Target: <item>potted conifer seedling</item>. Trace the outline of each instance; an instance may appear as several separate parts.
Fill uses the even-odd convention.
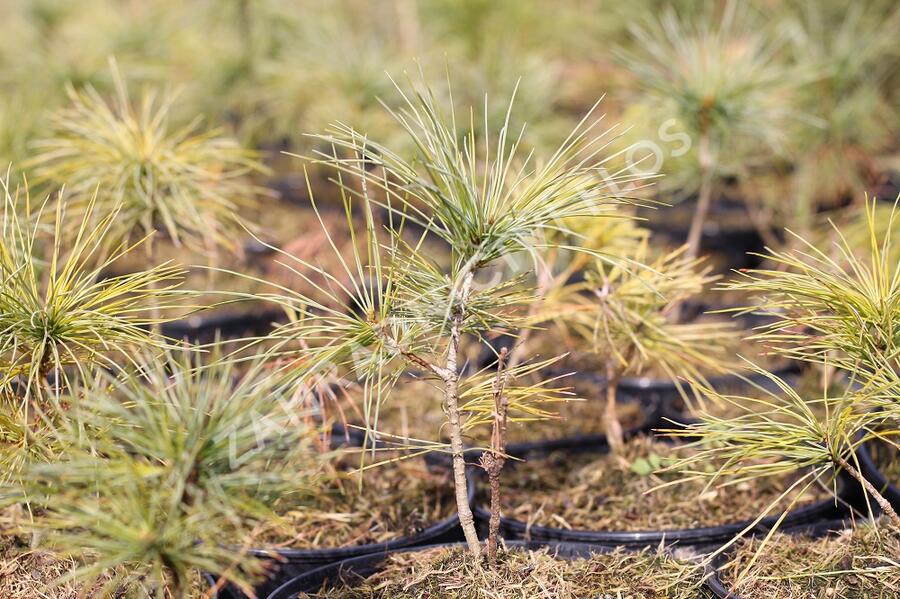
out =
[[[402,89],[407,105],[393,115],[418,147],[415,160],[407,160],[347,126],[337,125],[323,137],[335,150],[318,158],[337,168],[336,182],[344,189],[347,206],[359,203],[369,239],[379,237],[371,206],[377,202],[389,209],[385,240],[370,242],[366,253],[349,257],[345,273],[318,271],[321,287],[335,287],[335,304],[343,295],[353,297],[357,309],[335,309],[283,291],[264,296],[295,312],[295,321],[276,332],[286,343],[302,341],[310,348],[295,354],[303,372],[331,369],[353,372],[365,387],[367,425],[377,429],[377,411],[383,401],[389,403],[393,387],[404,384],[404,370],[430,377],[443,389],[449,444],[433,440],[411,446],[421,451],[442,450],[450,453],[457,506],[466,547],[395,553],[398,562],[384,570],[384,576],[401,581],[408,568],[451,560],[453,568],[431,573],[408,591],[418,596],[468,596],[489,584],[503,596],[521,591],[520,567],[532,563],[544,572],[571,569],[580,580],[571,586],[559,576],[553,586],[563,592],[605,583],[586,573],[597,564],[617,557],[593,556],[566,565],[541,552],[517,551],[496,553],[500,502],[493,501],[487,555],[492,568],[484,570],[478,558],[483,554],[468,499],[463,432],[482,423],[492,426],[491,442],[482,453],[482,466],[487,470],[494,499],[499,494],[506,422],[529,416],[529,399],[540,392],[516,386],[516,367],[509,367],[502,353],[498,364],[463,410],[459,397],[466,379],[458,351],[464,335],[482,336],[498,329],[518,328],[530,295],[519,278],[483,281],[492,264],[514,252],[536,253],[535,236],[561,218],[597,215],[599,207],[620,203],[591,169],[601,162],[592,125],[582,125],[548,161],[531,166],[516,156],[516,139],[505,125],[491,154],[480,153],[481,144],[469,129],[460,138],[453,112],[445,113],[429,88]],[[442,239],[452,255],[447,268],[423,252],[421,239],[406,242],[401,231],[405,220],[417,221],[427,235]],[[324,568],[293,580],[271,595],[280,598],[322,587]],[[359,566],[365,574],[383,567],[384,553],[347,560],[329,571]],[[391,585],[380,585],[376,597],[397,592]],[[345,578],[347,585],[356,586],[358,581]],[[446,584],[461,585],[451,592]]]
[[[837,472],[854,480],[863,497],[861,518],[881,511],[880,532],[859,521],[842,534],[821,539],[789,541],[792,551],[770,551],[783,538],[768,536],[758,541],[740,541],[732,560],[721,573],[729,589],[752,596],[764,590],[783,596],[803,587],[804,592],[823,593],[829,588],[851,589],[863,596],[880,596],[896,570],[897,542],[900,520],[883,487],[877,485],[858,453],[866,445],[878,444],[890,449],[885,454],[897,459],[899,373],[896,328],[900,311],[900,271],[890,259],[894,243],[889,226],[885,235],[877,235],[874,207],[870,202],[865,217],[870,234],[868,248],[854,249],[840,236],[834,256],[797,236],[797,249],[770,253],[773,269],[750,271],[730,285],[759,295],[760,305],[778,316],[760,336],[786,355],[831,367],[832,377],[840,383],[817,395],[801,395],[792,386],[771,374],[777,388],[754,404],[741,398],[718,396],[742,408],[736,416],[721,418],[705,415],[679,433],[692,438],[702,451],[671,466],[692,476],[711,479],[709,485],[722,485],[721,476],[735,476],[745,481],[796,473],[796,481],[786,490],[819,487],[835,490]],[[728,466],[712,473],[696,466],[698,460],[722,459]],[[836,569],[833,557],[844,554],[849,564]]]
[[[166,353],[140,352],[134,358],[138,368],[114,375],[101,370],[66,391],[64,399],[82,404],[54,427],[52,438],[65,449],[51,462],[29,464],[18,490],[36,509],[34,518],[22,528],[42,534],[43,546],[66,568],[34,584],[51,589],[74,588],[92,596],[138,596],[183,599],[211,596],[201,574],[216,572],[214,590],[228,583],[252,594],[252,584],[265,570],[265,563],[248,551],[257,537],[279,517],[273,508],[282,500],[301,506],[328,474],[316,465],[323,455],[316,449],[317,431],[304,425],[300,398],[281,392],[263,357],[247,363],[224,359],[214,354],[209,364],[196,367],[197,351],[191,348]]]
[[[665,159],[663,170],[670,175],[660,184],[668,188],[681,187],[680,193],[697,193],[697,201],[686,232],[687,256],[692,259],[699,255],[709,212],[722,190],[722,181],[726,176],[745,175],[749,166],[767,162],[783,145],[784,122],[790,115],[788,95],[797,84],[800,73],[789,69],[778,57],[779,41],[756,24],[747,6],[739,2],[727,2],[719,15],[708,9],[699,17],[680,17],[672,8],[644,27],[634,27],[631,35],[639,50],[619,52],[620,58],[639,86],[636,109],[648,112],[640,118],[665,129],[667,138],[682,140]],[[745,226],[748,219],[744,211],[737,226]],[[723,215],[718,214],[715,225],[724,228]]]
[[[70,236],[64,229],[71,225],[68,198],[62,193],[55,203],[33,203],[26,190],[14,186],[9,172],[0,182],[3,192],[3,221],[0,233],[0,386],[4,391],[3,411],[4,417],[4,476],[16,473],[28,460],[29,453],[43,448],[28,441],[31,434],[39,438],[60,407],[57,395],[68,387],[68,377],[98,368],[120,370],[135,348],[166,347],[166,341],[149,329],[163,322],[177,304],[171,300],[171,291],[180,284],[183,270],[167,264],[108,279],[100,276],[110,265],[131,252],[141,241],[129,246],[113,239],[112,227],[120,212],[115,208],[101,217],[94,199],[90,199]],[[150,317],[151,307],[158,309],[158,317]],[[100,249],[109,246],[109,253]]]
[[[584,339],[589,350],[578,363],[599,359],[608,376],[605,420],[606,442],[589,446],[575,440],[567,445],[555,444],[531,452],[525,464],[516,464],[516,476],[504,503],[503,533],[508,537],[543,541],[560,540],[653,547],[663,542],[694,545],[726,540],[745,527],[758,511],[780,496],[782,481],[752,489],[703,494],[703,483],[693,482],[696,493],[654,487],[679,478],[677,474],[657,471],[695,449],[652,436],[634,435],[626,440],[618,420],[616,386],[623,373],[652,370],[679,381],[686,400],[692,399],[687,381],[706,381],[709,374],[728,370],[728,339],[735,340],[730,323],[717,319],[687,323],[672,322],[671,313],[680,303],[699,293],[711,277],[701,268],[702,260],[688,258],[683,248],[654,257],[644,238],[637,237],[629,250],[619,253],[620,262],[611,265],[602,259],[589,263],[583,280],[560,287],[548,297],[540,316],[557,320],[556,327],[569,329],[574,337]],[[802,498],[790,497],[801,508],[788,516],[791,522],[802,522],[833,512],[833,507],[825,495],[812,492]],[[722,465],[711,461],[704,467],[717,468]],[[779,504],[787,509],[788,500]]]
[[[178,96],[175,92],[164,93],[152,88],[145,89],[137,102],[132,96],[112,59],[110,65],[115,91],[113,99],[107,99],[91,86],[79,90],[70,84],[67,88],[70,105],[53,113],[49,120],[50,135],[34,143],[37,153],[28,163],[38,184],[49,186],[67,185],[71,214],[82,213],[89,202],[95,202],[101,218],[116,208],[118,217],[112,222],[109,238],[114,242],[144,238],[145,261],[163,261],[165,256],[178,263],[184,263],[186,250],[195,253],[198,262],[218,265],[222,248],[234,253],[242,251],[239,241],[248,221],[239,214],[248,210],[265,191],[251,180],[254,174],[266,172],[255,153],[241,148],[236,141],[213,130],[201,130],[199,117],[183,125],[174,123]],[[204,324],[171,324],[167,331],[174,336],[201,335]],[[204,283],[192,281],[193,271],[187,272],[190,284],[222,287],[222,281],[213,281],[214,269],[207,268]],[[120,271],[141,267],[134,258],[116,265]],[[228,332],[229,321],[210,320],[210,326]]]

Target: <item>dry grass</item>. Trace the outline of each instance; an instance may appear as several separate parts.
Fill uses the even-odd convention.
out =
[[[384,569],[365,580],[349,575],[335,585],[312,595],[300,593],[299,598],[346,599],[568,599],[576,598],[685,599],[702,597],[701,578],[688,562],[652,552],[632,553],[621,551],[573,560],[557,559],[549,550],[529,551],[514,550],[501,552],[496,570],[490,570],[458,549],[440,549],[397,554],[391,556]]]
[[[812,540],[807,537],[793,537],[777,533],[761,552],[759,539],[742,542],[730,563],[722,571],[723,581],[744,599],[801,598],[855,599],[886,599],[900,597],[900,531],[888,528],[887,521],[881,526],[861,525],[854,529],[843,530],[839,535]]]
[[[77,568],[79,564],[73,559],[62,558],[46,551],[32,550],[27,547],[27,539],[4,536],[0,538],[0,597],[7,599],[80,599],[81,584],[72,582],[56,586],[51,586],[56,579]]]
[[[721,525],[755,517],[766,510],[789,485],[788,478],[777,478],[706,489],[704,480],[696,480],[648,492],[660,484],[679,478],[676,473],[648,473],[654,468],[665,467],[689,450],[639,436],[627,442],[620,458],[606,454],[552,454],[545,459],[536,458],[518,465],[506,478],[507,484],[503,509],[504,516],[536,525],[585,530],[622,530],[629,531]],[[810,490],[796,504],[803,505],[827,496],[826,492]],[[786,508],[797,493],[792,493],[779,501],[777,513]]]
[[[103,578],[89,589],[85,589],[83,583],[72,581],[57,585],[54,581],[84,564],[73,558],[60,556],[49,551],[29,548],[29,538],[16,532],[18,528],[24,524],[28,517],[23,506],[15,505],[0,511],[0,596],[4,599],[81,599],[85,597],[94,597],[107,578]]]
[[[298,548],[320,548],[341,547],[389,541],[416,533],[456,512],[449,472],[429,469],[421,458],[411,458],[390,463],[359,474],[352,471],[360,465],[358,456],[348,452],[336,465],[339,475],[329,482],[327,487],[319,490],[311,504],[282,509],[282,520],[275,522],[259,539],[267,546]],[[377,460],[390,458],[379,454]]]
[[[10,536],[0,536],[0,596],[4,599],[88,599],[129,596],[124,589],[106,588],[114,578],[110,573],[102,574],[97,580],[89,584],[71,580],[58,582],[60,578],[83,566],[82,562],[70,557],[64,557],[50,551],[27,548],[27,539]],[[199,599],[204,596],[206,589],[198,573],[193,572],[188,598]]]

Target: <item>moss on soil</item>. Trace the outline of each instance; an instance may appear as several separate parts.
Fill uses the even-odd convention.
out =
[[[584,453],[578,454],[555,452],[544,458],[537,457],[516,465],[504,474],[503,516],[531,524],[567,529],[632,531],[683,528],[720,525],[757,517],[790,485],[788,479],[766,479],[707,489],[705,481],[691,481],[648,492],[657,485],[680,478],[676,473],[648,473],[657,465],[663,465],[690,450],[643,436],[639,436],[627,442],[621,460],[608,454]],[[830,494],[820,489],[811,490],[799,499],[794,508],[825,498]],[[790,504],[786,497],[771,514],[778,514]]]
[[[326,486],[318,490],[311,503],[280,507],[281,518],[259,536],[259,543],[266,546],[301,549],[343,547],[390,541],[405,536],[416,534],[425,528],[453,515],[456,511],[452,483],[448,471],[427,467],[422,457],[414,457],[375,467],[360,474],[352,471],[360,467],[359,454],[348,452],[338,462],[336,476],[330,478]],[[390,459],[388,455],[378,454],[376,460]]]
[[[844,599],[884,599],[900,597],[900,531],[889,528],[887,521],[883,520],[878,527],[867,524],[843,531],[837,535],[813,539],[806,537],[794,537],[779,533],[761,550],[761,540],[749,540],[741,542],[731,560],[722,570],[720,576],[727,587],[746,599],[801,598]],[[749,567],[745,575],[737,578]]]
[[[652,552],[632,553],[620,551],[571,560],[559,559],[547,550],[532,551],[512,550],[500,554],[496,570],[492,570],[475,561],[460,548],[442,548],[392,555],[382,570],[364,580],[352,575],[344,575],[343,579],[327,583],[320,592],[312,594],[300,593],[299,598],[340,599],[554,599],[595,598],[693,599],[706,596],[702,588],[699,572],[686,561],[678,561],[665,555]]]

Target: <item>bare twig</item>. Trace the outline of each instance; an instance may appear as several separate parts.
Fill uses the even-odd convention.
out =
[[[496,376],[493,386],[494,406],[491,445],[490,451],[484,452],[481,458],[481,465],[488,474],[490,486],[490,509],[489,532],[487,544],[487,556],[490,567],[495,569],[500,522],[500,476],[506,460],[505,452],[506,448],[508,401],[505,391],[507,376],[506,362],[508,353],[508,349],[504,347],[500,351],[498,358]]]
[[[839,456],[834,456],[835,463],[841,467],[864,487],[867,493],[871,495],[879,505],[883,512],[890,518],[894,525],[900,528],[900,518],[887,499],[854,467],[846,460]]]

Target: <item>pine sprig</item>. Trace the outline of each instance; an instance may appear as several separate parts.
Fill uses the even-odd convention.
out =
[[[0,362],[2,380],[24,377],[28,388],[36,388],[53,369],[61,376],[66,365],[82,369],[92,364],[115,369],[120,368],[120,360],[128,360],[135,347],[165,347],[166,341],[152,332],[151,327],[168,319],[163,315],[180,304],[171,298],[184,273],[180,268],[165,264],[129,274],[108,278],[103,277],[110,266],[137,246],[115,243],[110,254],[102,249],[109,242],[120,212],[116,208],[101,216],[95,194],[88,199],[84,213],[71,237],[64,232],[65,224],[70,221],[66,196],[61,195],[53,210],[48,210],[46,201],[39,206],[32,206],[27,190],[13,189],[8,175],[0,182],[4,195],[4,215],[0,252]]]
[[[132,101],[125,83],[112,63],[116,95],[110,102],[91,86],[79,90],[70,85],[67,90],[71,106],[55,112],[51,121],[53,136],[35,143],[38,153],[30,162],[38,183],[66,184],[73,204],[85,209],[98,188],[101,213],[109,213],[115,205],[120,213],[110,233],[111,240],[117,243],[134,235],[145,236],[157,229],[164,230],[176,245],[183,244],[207,252],[216,245],[235,249],[234,234],[242,230],[236,213],[249,205],[263,191],[248,178],[252,173],[265,171],[254,153],[241,148],[236,141],[222,136],[216,131],[198,131],[199,119],[179,128],[169,124],[176,96],[170,93],[161,98],[156,91],[146,90],[138,103]]]

